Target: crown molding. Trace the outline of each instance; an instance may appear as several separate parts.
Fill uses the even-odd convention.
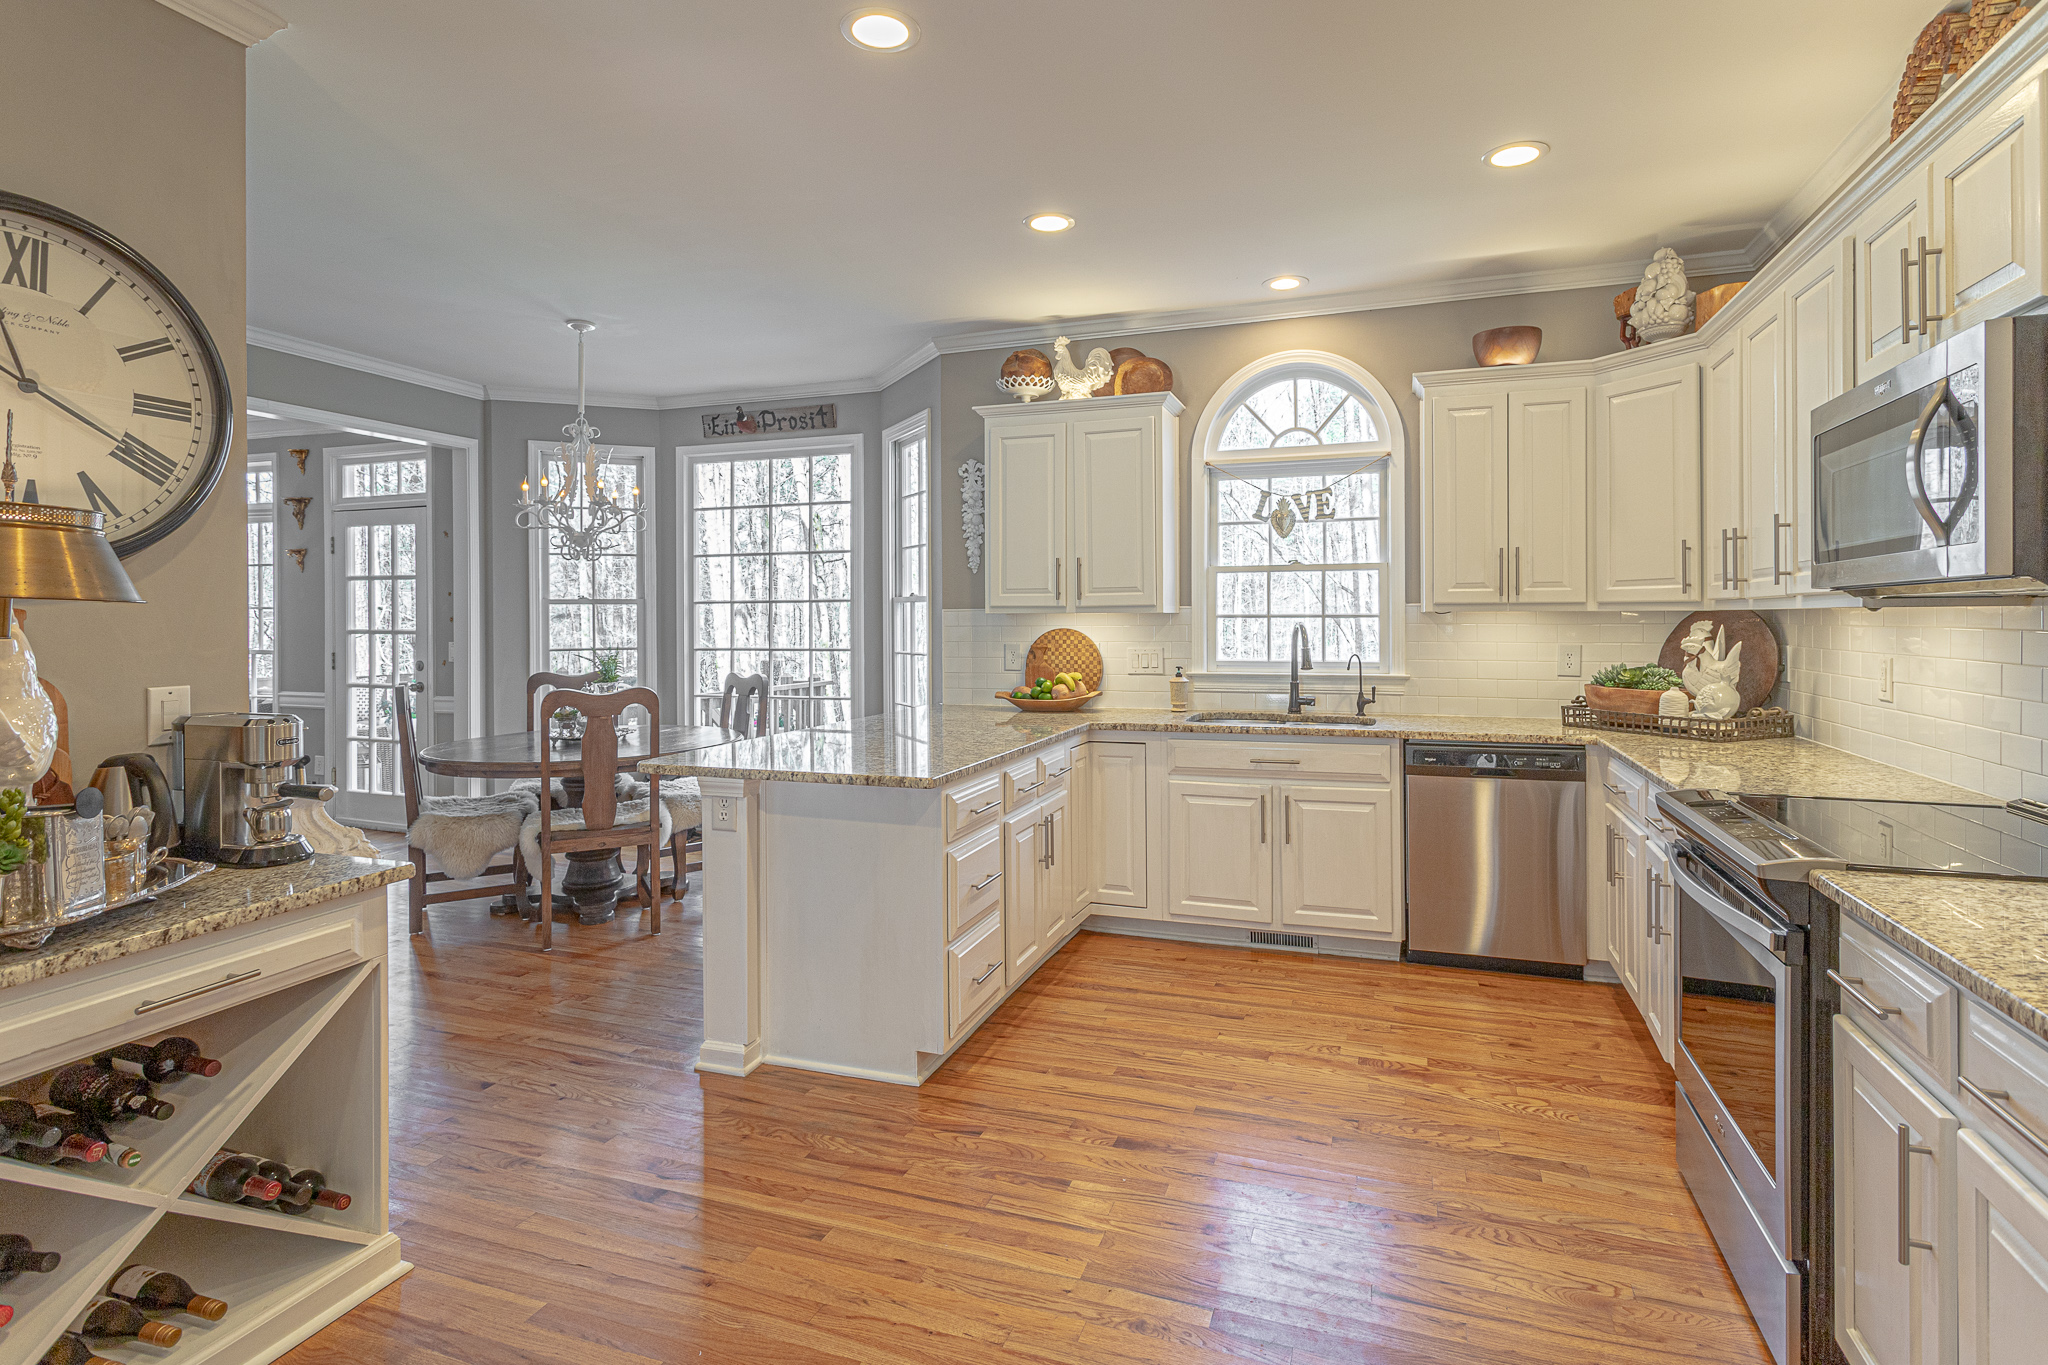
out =
[[[264,40],[287,27],[289,22],[256,0],[158,0],[166,7],[248,47]]]
[[[488,398],[485,385],[256,327],[249,326],[246,339],[248,345],[479,400]]]
[[[655,400],[652,405],[663,411],[722,405],[728,403],[782,403],[879,392],[887,384],[876,376],[825,383],[776,389],[736,389],[693,394],[668,395]]]
[[[940,353],[938,346],[930,340],[879,374],[874,381],[878,390],[887,388],[939,357]]]
[[[577,403],[576,391],[535,386],[492,385],[484,387],[486,401],[542,403],[574,408]],[[586,394],[585,401],[591,407],[643,410],[657,410],[663,405],[655,398],[647,395],[592,391]]]

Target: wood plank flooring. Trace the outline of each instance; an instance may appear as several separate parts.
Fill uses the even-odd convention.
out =
[[[285,1357],[292,1365],[489,1363],[790,1362],[1356,1365],[1586,1365],[1593,1362],[1766,1362],[1770,1359],[1674,1166],[1670,1076],[1618,988],[1084,934],[1038,972],[924,1088],[910,1089],[765,1067],[746,1080],[697,1076],[700,916],[694,898],[651,939],[631,912],[609,926],[561,926],[550,958],[532,951],[531,929],[470,902],[434,907],[429,936],[409,940],[399,895],[392,896],[393,1223],[416,1270]]]

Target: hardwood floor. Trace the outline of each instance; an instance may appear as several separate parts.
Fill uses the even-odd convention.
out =
[[[393,1221],[417,1270],[285,1357],[290,1363],[548,1362],[1066,1362],[1452,1365],[1668,1361],[1765,1362],[1770,1359],[1674,1167],[1670,1075],[1617,988],[1084,934],[1050,962],[921,1090],[765,1067],[746,1080],[696,1075],[699,915],[694,898],[651,939],[633,912],[604,927],[561,926],[551,958],[533,952],[530,926],[488,916],[482,901],[434,907],[428,936],[409,940],[396,894],[391,919]]]

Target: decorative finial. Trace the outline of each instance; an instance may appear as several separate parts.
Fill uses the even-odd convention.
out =
[[[4,489],[5,501],[10,503],[15,501],[14,493],[17,479],[17,474],[12,454],[12,432],[14,421],[14,413],[9,408],[6,417],[5,449],[4,464],[0,464],[0,489]]]

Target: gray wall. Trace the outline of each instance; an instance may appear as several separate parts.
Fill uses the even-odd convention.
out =
[[[247,349],[250,395],[340,414],[380,419],[385,422],[466,437],[482,436],[484,405],[482,400],[250,345]]]
[[[245,392],[245,257],[244,48],[152,0],[0,0],[0,30],[7,34],[8,77],[0,86],[0,122],[14,131],[4,156],[6,189],[73,211],[125,241],[172,280],[195,308],[220,350],[235,400]],[[64,692],[69,709],[71,755],[81,781],[106,755],[144,747],[146,687],[190,683],[195,710],[241,710],[247,702],[246,651],[222,645],[245,637],[243,450],[239,432],[219,491],[169,537],[123,561],[147,605],[24,602],[41,673]],[[123,666],[109,667],[109,641],[118,641]]]
[[[1318,349],[1348,358],[1373,373],[1397,401],[1409,440],[1407,475],[1407,600],[1420,601],[1421,576],[1419,405],[1409,386],[1413,372],[1474,366],[1471,338],[1478,331],[1505,325],[1536,325],[1543,329],[1542,361],[1592,358],[1621,349],[1612,303],[1618,288],[1602,287],[1283,320],[1250,322],[1188,330],[1087,339],[1073,349],[1079,354],[1095,344],[1132,346],[1172,366],[1175,393],[1187,407],[1181,419],[1180,537],[1182,605],[1192,605],[1197,538],[1192,534],[1192,437],[1204,407],[1230,375],[1265,356],[1291,349]],[[1002,363],[1014,347],[942,355],[943,456],[939,461],[944,608],[980,608],[984,583],[968,571],[959,526],[961,462],[982,456],[983,428],[974,406],[1008,401],[994,384]],[[1708,277],[1692,281],[1697,289],[1738,277]],[[1038,345],[1050,354],[1051,332]]]

